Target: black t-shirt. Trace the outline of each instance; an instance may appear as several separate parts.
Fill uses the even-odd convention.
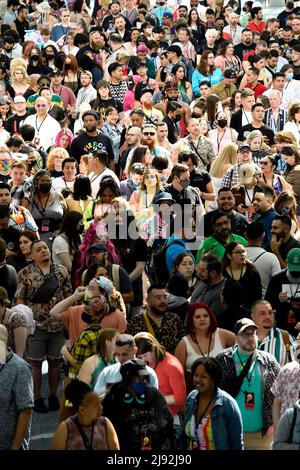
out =
[[[238,56],[241,61],[243,60],[243,56],[248,52],[253,51],[255,51],[256,47],[257,46],[253,43],[249,45],[246,45],[242,43],[238,43],[234,48],[234,54]]]
[[[24,121],[29,114],[27,111],[25,115],[19,116],[15,114],[15,115],[9,117],[5,122],[4,126],[6,131],[10,133],[12,135],[18,133],[21,126]]]
[[[19,241],[21,234],[18,230],[12,227],[8,227],[8,229],[4,231],[0,232],[0,238],[1,238],[5,241],[7,245],[7,249],[13,252],[17,252],[19,247]]]
[[[112,144],[110,138],[105,135],[101,132],[98,132],[97,136],[89,136],[84,132],[74,139],[71,145],[70,150],[70,156],[76,159],[79,164],[81,156],[85,154],[89,154],[96,151],[103,151],[107,153],[110,161],[114,159]]]
[[[285,261],[287,258],[288,253],[291,249],[296,248],[300,248],[300,242],[291,236],[288,241],[288,242],[280,245],[279,250],[281,256]],[[272,252],[272,250],[269,243],[268,244],[265,251]]]
[[[230,216],[231,224],[231,232],[235,234],[240,236],[245,237],[245,233],[247,228],[248,223],[246,217],[239,213],[234,210]],[[202,219],[201,224],[203,221],[204,227],[204,234],[205,238],[212,236],[213,234],[212,220],[214,215],[216,214],[217,210],[206,213]]]
[[[124,112],[123,111],[123,104],[119,101],[114,98],[109,98],[108,100],[104,100],[99,97],[94,100],[90,103],[92,109],[94,109],[99,112],[99,113],[104,119],[106,109],[111,106],[117,109],[118,113]]]
[[[245,127],[244,125],[238,135],[238,141],[244,142],[249,134],[253,131],[255,130],[259,130],[262,134],[268,138],[268,142],[266,143],[270,146],[272,146],[275,144],[274,137],[275,135],[273,131],[269,126],[263,125],[263,126],[259,128],[255,128],[252,124],[247,124]]]

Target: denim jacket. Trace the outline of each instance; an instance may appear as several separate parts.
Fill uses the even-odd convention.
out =
[[[243,439],[242,419],[240,411],[236,402],[228,393],[217,387],[215,402],[211,411],[212,428],[214,443],[217,450],[243,450],[244,446]],[[199,393],[197,390],[193,390],[187,397],[185,413],[184,413],[181,425],[177,436],[177,448],[183,450],[187,449],[188,442],[185,433],[185,426],[193,414],[197,407]]]

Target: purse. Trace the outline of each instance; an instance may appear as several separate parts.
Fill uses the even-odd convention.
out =
[[[50,301],[53,297],[55,293],[59,286],[57,278],[55,273],[52,269],[48,276],[47,274],[44,278],[44,282],[38,289],[34,294],[30,300],[34,303],[45,303]]]

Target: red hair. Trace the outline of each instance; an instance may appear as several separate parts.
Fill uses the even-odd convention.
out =
[[[218,326],[216,317],[211,309],[206,303],[202,302],[197,302],[191,305],[190,305],[188,310],[187,317],[187,332],[191,337],[196,344],[197,342],[195,336],[195,329],[193,324],[193,320],[194,316],[196,310],[201,308],[205,310],[208,314],[210,319],[210,323],[208,328],[207,335],[208,336],[215,332]]]

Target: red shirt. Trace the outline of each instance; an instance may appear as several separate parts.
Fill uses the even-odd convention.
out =
[[[253,22],[251,22],[247,24],[246,28],[249,28],[251,31],[256,32],[262,33],[265,29],[266,25],[266,23],[262,21],[259,25],[258,25]]]
[[[256,100],[258,96],[262,95],[267,89],[263,84],[259,83],[254,87],[256,88],[252,88],[249,83],[245,85],[245,88],[249,88],[253,90],[254,91],[255,99]]]

